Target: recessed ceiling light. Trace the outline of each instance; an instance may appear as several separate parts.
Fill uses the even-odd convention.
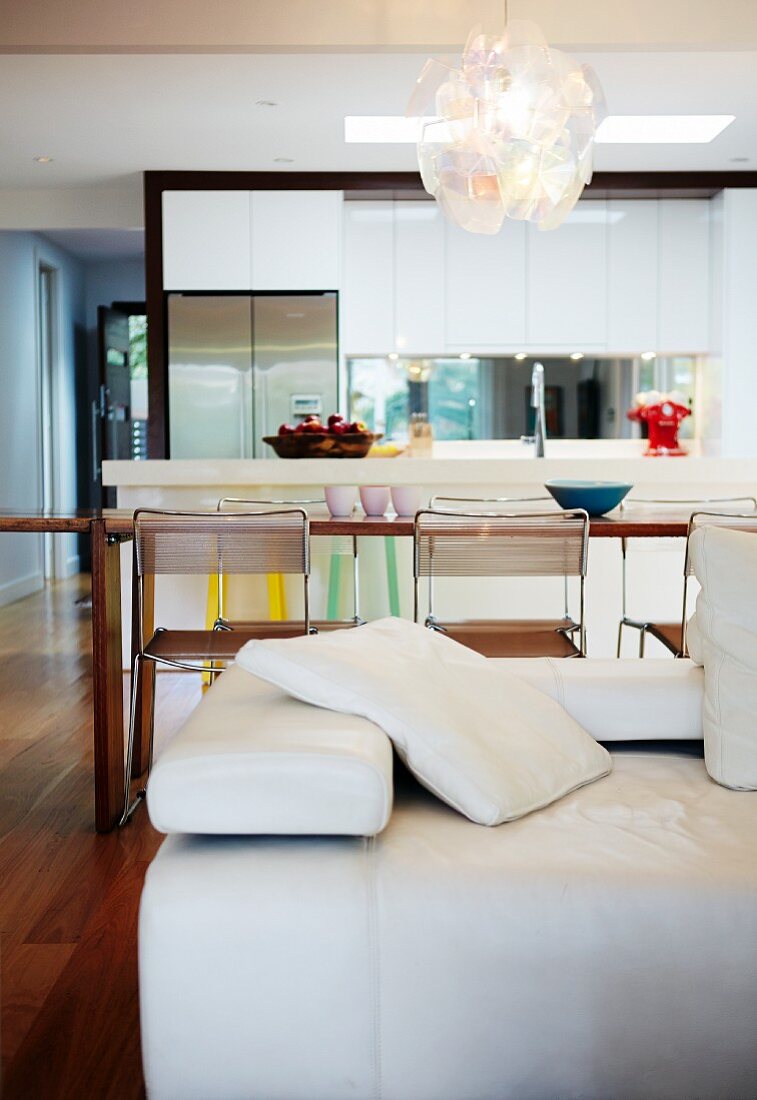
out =
[[[579,352],[575,352],[570,354],[570,359],[574,361],[581,361],[584,357],[584,353]]]
[[[709,143],[734,120],[734,115],[610,115],[601,123],[596,136],[597,143],[638,144]],[[434,134],[435,140],[448,141],[445,124],[434,118],[377,115],[373,116],[346,116],[344,122],[345,143],[414,143],[418,141],[423,126],[433,122],[440,128]]]
[[[645,361],[650,361],[656,359],[656,352],[652,351],[646,351],[641,354],[641,359]]]
[[[43,164],[47,164],[53,162],[54,158],[48,155],[38,155],[33,157],[33,159],[36,163]]]
[[[461,353],[458,357],[462,360],[468,360],[472,357],[470,353]]]
[[[295,163],[294,162],[293,158],[287,157],[274,157],[274,163],[287,164]]]
[[[733,115],[610,115],[598,127],[596,138],[597,143],[614,144],[650,144],[709,143],[735,120]]]
[[[390,353],[387,358],[391,361],[397,361],[399,357],[397,353]]]
[[[525,353],[520,352],[515,354],[514,358],[519,361],[525,360],[527,358],[527,354]]]
[[[276,108],[279,104],[275,101],[264,99],[260,100],[256,101],[255,106],[265,108]]]

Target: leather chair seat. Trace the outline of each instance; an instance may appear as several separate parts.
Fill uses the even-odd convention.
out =
[[[555,621],[525,620],[470,620],[441,624],[448,636],[488,657],[502,658],[511,657],[575,657],[580,655],[580,649],[567,632],[575,629],[576,624],[567,618]]]
[[[163,660],[200,661],[232,661],[240,648],[248,641],[256,639],[297,637],[305,633],[304,622],[289,621],[279,622],[237,622],[231,630],[185,630],[169,629],[157,631],[144,648],[145,655]],[[319,632],[350,627],[352,623],[324,621],[311,621],[311,628]]]

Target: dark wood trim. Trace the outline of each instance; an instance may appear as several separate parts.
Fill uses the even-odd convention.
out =
[[[146,294],[148,324],[148,456],[152,459],[168,458],[167,330],[165,297],[163,291],[162,225],[162,194],[164,190],[343,190],[347,199],[371,197],[379,199],[429,199],[416,172],[147,171],[144,175]],[[585,199],[710,198],[725,188],[757,187],[757,171],[721,171],[714,172],[597,172],[584,192]]]
[[[148,458],[164,458],[168,456],[168,401],[165,303],[163,289],[162,208],[162,194],[167,185],[159,178],[169,173],[146,172],[144,178],[145,251],[145,282],[147,321],[148,397]]]
[[[255,190],[332,189],[365,192],[424,192],[418,172],[302,172],[208,171],[147,171],[145,175],[145,195],[156,190]],[[726,187],[757,187],[757,171],[687,171],[683,172],[597,172],[584,192],[587,196],[602,191],[615,195],[642,190],[646,196],[659,192],[669,197],[671,192],[705,192],[711,196]]]

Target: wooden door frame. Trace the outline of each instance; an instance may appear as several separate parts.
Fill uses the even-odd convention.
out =
[[[417,172],[257,172],[235,171],[149,171],[144,173],[145,255],[148,367],[148,458],[156,459],[168,458],[168,382],[166,300],[163,284],[162,197],[165,190],[343,190],[347,199],[414,199],[430,201]],[[587,199],[711,198],[724,188],[757,187],[757,171],[720,172],[598,172],[582,196]]]

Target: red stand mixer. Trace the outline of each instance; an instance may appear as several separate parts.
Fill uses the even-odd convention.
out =
[[[630,420],[646,424],[648,428],[648,444],[645,455],[654,457],[667,456],[682,456],[688,454],[678,442],[678,433],[681,422],[691,414],[691,409],[684,403],[685,399],[681,393],[661,394],[656,391],[650,391],[637,394],[634,407],[626,413]]]

